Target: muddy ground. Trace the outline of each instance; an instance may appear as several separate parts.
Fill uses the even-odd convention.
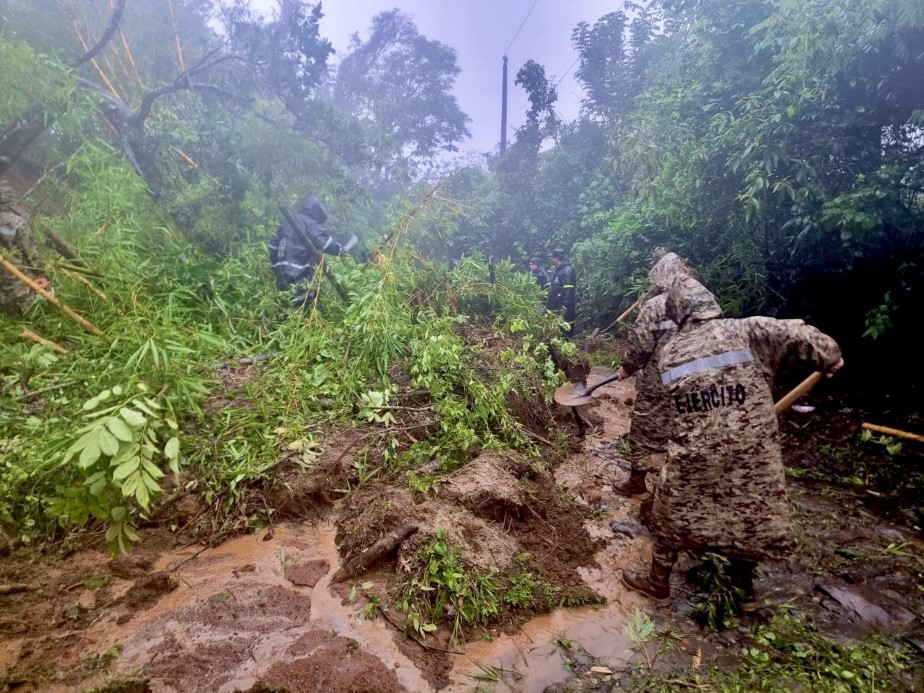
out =
[[[822,401],[814,413],[784,415],[793,507],[801,547],[791,563],[764,566],[757,587],[761,610],[726,631],[706,631],[693,620],[691,603],[703,600],[681,570],[675,571],[672,607],[661,610],[620,586],[620,569],[643,569],[650,559],[650,539],[637,521],[639,501],[618,498],[609,487],[629,469],[618,441],[628,430],[634,393],[631,381],[602,387],[598,402],[584,411],[593,428],[581,439],[573,425],[569,454],[539,458],[486,454],[441,480],[437,492],[413,493],[403,484],[370,481],[342,502],[330,491],[347,478],[362,433],[346,432],[328,441],[314,476],[289,471],[264,494],[278,521],[272,527],[206,548],[165,524],[144,529],[141,543],[130,555],[110,560],[99,537],[81,537],[41,552],[21,548],[0,559],[0,584],[26,585],[28,591],[0,596],[0,684],[11,690],[81,691],[91,689],[173,691],[430,691],[521,691],[609,689],[639,684],[627,673],[651,667],[656,674],[677,675],[714,664],[732,668],[751,629],[782,608],[806,613],[834,639],[863,638],[874,633],[922,646],[924,545],[914,511],[893,500],[887,474],[872,475],[873,483],[833,482],[830,467],[856,465],[831,453],[856,436],[856,417]],[[466,643],[451,642],[445,627],[421,641],[403,634],[403,615],[386,605],[390,587],[411,565],[417,548],[441,526],[470,564],[505,576],[526,553],[530,568],[558,590],[562,602],[594,605],[537,615],[504,611],[495,626],[466,628]],[[334,586],[331,578],[343,562],[407,523],[419,528],[397,551],[356,578]],[[632,650],[626,627],[637,610],[654,618],[660,630],[676,635],[669,653]],[[192,499],[180,508],[189,525],[202,510]],[[598,366],[588,381],[596,381],[608,371]],[[614,520],[624,525],[617,534],[609,527]]]

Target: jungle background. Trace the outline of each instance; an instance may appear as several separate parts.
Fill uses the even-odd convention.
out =
[[[526,90],[531,107],[507,150],[467,160],[454,156],[467,137],[467,119],[451,91],[459,70],[454,49],[420,34],[411,17],[398,9],[379,14],[339,56],[319,30],[323,6],[283,0],[270,16],[257,15],[244,0],[137,2],[130,0],[1,0],[0,5],[0,166],[3,224],[20,232],[0,253],[28,277],[49,279],[54,299],[24,300],[20,281],[6,271],[0,328],[0,520],[7,551],[96,537],[117,554],[137,543],[139,530],[191,493],[205,510],[186,528],[211,542],[273,522],[272,484],[311,467],[332,432],[361,423],[376,435],[350,443],[363,453],[313,498],[320,508],[379,478],[398,478],[415,493],[437,492],[441,476],[461,469],[482,452],[536,456],[543,445],[567,447],[565,419],[548,405],[552,391],[566,379],[555,365],[587,345],[563,343],[525,267],[527,258],[564,247],[578,272],[578,333],[606,326],[643,292],[651,249],[662,245],[689,259],[728,314],[802,318],[838,339],[848,367],[822,391],[842,409],[861,410],[894,427],[921,431],[918,322],[924,282],[924,4],[910,0],[664,0],[632,4],[574,27],[575,72],[584,88],[581,115],[568,123],[556,114],[556,84],[533,59],[514,67],[514,86]],[[293,311],[275,286],[265,248],[280,221],[279,204],[296,207],[309,192],[324,200],[335,238],[359,235],[363,252],[329,260],[315,278],[319,301],[306,312]],[[869,472],[865,481],[901,496],[896,512],[908,522],[921,522],[922,468],[917,457],[901,471]],[[270,356],[256,377],[236,369],[262,354]],[[880,439],[889,459],[903,453],[894,440]],[[858,466],[839,457],[838,473],[851,478]],[[618,365],[617,351],[605,351],[603,364]],[[22,338],[24,329],[41,336],[41,344]]]

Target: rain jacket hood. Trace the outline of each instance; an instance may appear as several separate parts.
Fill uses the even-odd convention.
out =
[[[672,279],[676,276],[686,272],[686,267],[682,259],[674,253],[667,253],[649,272],[649,280],[652,287],[659,293],[666,291],[668,288]]]
[[[670,284],[667,292],[666,307],[666,316],[681,327],[689,321],[699,322],[709,320],[723,318],[723,313],[712,293],[696,280],[684,274],[680,274],[674,277]]]
[[[325,208],[316,196],[311,196],[306,199],[299,212],[309,217],[319,224],[323,224],[328,218]]]

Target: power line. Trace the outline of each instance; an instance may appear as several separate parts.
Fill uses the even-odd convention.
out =
[[[506,55],[513,44],[528,18],[536,4],[537,4],[538,0],[534,0],[529,10],[526,14],[520,25],[507,47],[504,51],[504,55]]]
[[[566,71],[556,82],[553,86],[553,88],[557,87],[561,82],[570,72],[574,67],[580,59],[580,54],[578,56],[571,65]]]
[[[581,59],[580,52],[571,65],[565,72],[552,86],[557,87],[566,76],[573,70],[575,65],[577,65],[577,61]],[[616,11],[621,12],[625,11],[626,7],[630,2],[627,0],[623,0],[622,6]]]

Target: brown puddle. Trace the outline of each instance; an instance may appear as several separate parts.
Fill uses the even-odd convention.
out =
[[[261,536],[252,535],[235,538],[188,561],[171,574],[178,583],[176,590],[164,595],[151,610],[139,613],[123,626],[111,621],[91,628],[89,635],[99,643],[93,647],[96,652],[120,641],[125,646],[117,664],[120,671],[139,670],[151,679],[152,690],[188,690],[198,678],[199,690],[235,691],[248,689],[275,664],[290,661],[289,649],[310,632],[323,631],[355,640],[359,649],[379,659],[405,690],[430,690],[429,686],[408,658],[400,652],[385,623],[362,619],[359,606],[343,604],[328,591],[330,579],[339,562],[332,527],[301,529],[293,525],[278,525],[274,541],[263,541]],[[302,561],[327,559],[332,569],[313,588],[293,586],[283,575],[283,562]],[[155,569],[164,571],[193,555],[193,548],[185,552],[164,554]],[[203,658],[222,664],[223,671],[209,671]]]
[[[629,618],[628,608],[618,603],[612,603],[598,609],[586,608],[559,611],[532,619],[524,625],[516,636],[503,636],[491,642],[473,642],[464,647],[465,655],[456,657],[453,663],[452,682],[445,690],[452,692],[472,691],[478,676],[484,673],[478,664],[505,670],[502,681],[491,682],[490,686],[495,692],[540,693],[549,685],[569,677],[564,665],[566,651],[557,643],[579,645],[591,655],[617,666],[628,661],[628,638],[624,630]]]
[[[171,573],[178,585],[147,611],[137,611],[129,622],[118,626],[114,619],[92,626],[87,635],[95,641],[92,650],[98,653],[119,642],[124,648],[117,662],[118,671],[142,671],[154,691],[207,690],[226,691],[247,690],[275,666],[295,661],[290,652],[303,637],[319,631],[356,640],[357,649],[379,659],[404,691],[429,691],[433,689],[413,663],[400,651],[389,627],[380,620],[363,619],[360,605],[346,604],[329,592],[329,580],[339,564],[332,526],[302,529],[285,523],[276,527],[274,541],[263,541],[260,535],[241,536],[196,556]],[[477,663],[516,672],[517,676],[507,675],[509,683],[491,682],[496,691],[538,691],[568,677],[558,639],[581,645],[589,654],[617,665],[628,658],[625,628],[635,602],[630,596],[621,601],[622,591],[613,579],[602,579],[603,571],[593,570],[584,575],[592,587],[612,600],[605,607],[562,610],[527,621],[516,636],[502,636],[491,642],[473,642],[462,648],[466,655],[455,657],[447,691],[471,691],[477,682],[472,676],[480,673]],[[326,558],[332,567],[313,588],[293,586],[283,575],[283,563],[300,562]],[[195,554],[193,549],[163,555],[154,570],[167,570]]]
[[[131,581],[114,581],[113,594],[125,594],[127,599],[86,631],[93,644],[86,656],[123,644],[115,666],[121,672],[137,672],[149,679],[152,691],[245,691],[256,683],[295,690],[338,690],[348,681],[350,689],[433,691],[423,674],[399,648],[393,628],[380,619],[364,620],[360,604],[345,603],[330,593],[330,579],[340,565],[332,526],[276,525],[273,541],[264,541],[265,534],[243,536],[197,554],[196,546],[162,555],[150,572],[173,571],[155,583],[155,593],[136,592]],[[580,571],[587,584],[609,601],[604,607],[562,610],[527,621],[515,635],[470,643],[454,658],[448,691],[471,691],[483,684],[497,691],[537,691],[572,676],[564,666],[566,652],[558,643],[567,641],[617,668],[629,659],[626,626],[635,607],[646,608],[645,600],[626,592],[619,582],[619,572],[609,566],[641,566],[648,557],[647,539],[613,538],[597,556],[600,567]],[[595,537],[611,537],[609,521],[629,518],[638,508],[615,498],[602,480],[615,478],[611,462],[592,452],[597,445],[628,430],[624,401],[635,393],[629,383],[615,383],[602,389],[605,395],[593,409],[602,425],[585,441],[584,452],[573,455],[556,470],[556,482],[579,497],[594,485],[615,513],[586,521],[587,530]],[[296,586],[285,577],[285,567],[326,560],[330,566],[313,587]],[[506,670],[501,681],[479,682],[480,665]],[[149,608],[138,599],[157,600]],[[590,381],[603,376],[595,372]]]

